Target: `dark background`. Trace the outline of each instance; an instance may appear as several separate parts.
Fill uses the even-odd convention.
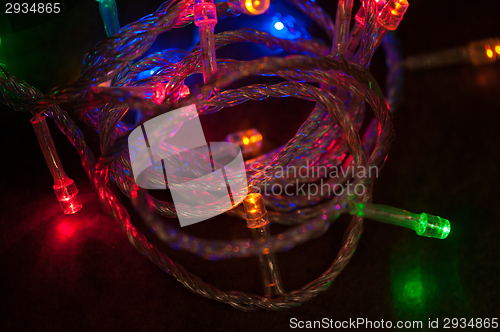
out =
[[[61,211],[52,190],[52,180],[26,113],[17,113],[2,106],[0,138],[1,156],[0,204],[1,324],[1,330],[44,330],[57,331],[80,330],[253,331],[288,330],[291,317],[303,320],[365,318],[371,320],[417,320],[440,319],[441,329],[445,318],[499,318],[499,198],[498,113],[500,109],[500,62],[479,67],[465,65],[407,74],[404,88],[404,100],[393,121],[397,135],[386,164],[375,186],[374,202],[441,216],[450,220],[453,229],[446,241],[418,237],[413,231],[367,220],[357,251],[349,264],[327,291],[299,307],[282,312],[240,312],[227,305],[194,295],[136,251],[114,221],[105,214],[80,165],[77,153],[49,119],[56,146],[67,173],[77,183],[84,208],[75,215],[65,216]],[[36,25],[25,18],[26,29],[15,19],[0,13],[0,59],[14,76],[20,77],[46,93],[50,88],[78,79],[84,53],[105,36],[96,1],[67,2],[61,14]],[[499,1],[426,1],[413,1],[398,31],[405,56],[464,45],[473,40],[500,36],[498,21]],[[267,148],[276,147],[290,139],[310,110],[312,104],[291,100],[270,100],[260,103],[250,103],[203,119],[209,140],[220,140],[231,131],[255,127],[263,133]],[[286,291],[296,289],[319,276],[331,264],[340,246],[347,222],[340,219],[324,236],[278,256]],[[261,294],[261,283],[255,258],[210,262],[159,245],[163,250],[205,280],[224,290],[236,289]],[[227,217],[219,217],[210,222],[187,227],[193,234],[226,239],[250,236],[242,223]],[[120,23],[125,25],[155,10],[162,2],[117,1]],[[193,28],[158,38],[157,51],[172,39],[181,46],[191,46]],[[379,51],[372,69],[383,84],[383,53]],[[332,14],[337,2],[317,1]],[[96,146],[96,135],[86,131],[89,144]],[[139,220],[134,217],[134,225],[144,228]]]

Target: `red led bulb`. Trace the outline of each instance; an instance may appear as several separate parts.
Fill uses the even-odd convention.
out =
[[[78,196],[78,191],[73,180],[68,177],[65,173],[56,150],[44,115],[37,115],[31,119],[31,122],[36,134],[38,140],[46,161],[54,180],[54,185],[53,187],[57,198],[61,205],[62,210],[66,214],[74,214],[82,208],[82,204]]]
[[[62,209],[65,214],[74,214],[82,208],[82,204],[78,196],[78,190],[72,179],[66,178],[67,179],[55,181],[54,185],[53,187],[57,198],[60,203]]]

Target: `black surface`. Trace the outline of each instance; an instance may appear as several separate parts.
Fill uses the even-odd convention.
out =
[[[57,148],[68,175],[76,180],[85,209],[70,217],[62,214],[52,190],[52,181],[29,121],[29,114],[16,113],[3,106],[0,136],[1,155],[0,252],[2,289],[0,329],[65,331],[82,330],[253,331],[287,330],[293,317],[302,320],[365,318],[374,321],[422,320],[426,327],[428,320],[440,319],[440,330],[446,318],[499,318],[499,224],[498,125],[500,106],[500,67],[499,63],[478,67],[466,65],[408,74],[404,87],[405,99],[394,120],[397,136],[386,164],[375,186],[374,202],[445,217],[452,222],[452,232],[447,240],[420,238],[412,231],[367,220],[357,251],[349,264],[326,292],[299,307],[283,312],[242,313],[226,305],[193,294],[138,253],[111,218],[105,215],[79,164],[79,157],[66,139],[49,120]],[[96,1],[80,1],[66,13],[44,24],[13,33],[4,14],[0,14],[0,60],[14,74],[44,91],[77,79],[84,53],[104,36]],[[471,41],[500,35],[498,21],[499,3],[495,0],[476,2],[427,1],[413,1],[398,31],[405,56],[462,45]],[[257,127],[272,146],[282,144],[293,135],[306,115],[311,104],[280,100],[270,100],[262,103],[248,103],[239,108],[203,119],[209,141],[223,138],[229,128],[240,129]],[[346,222],[341,220],[324,236],[278,256],[286,290],[295,289],[318,277],[332,262],[340,246]],[[162,249],[205,280],[225,290],[235,289],[260,293],[261,287],[255,258],[210,262],[163,247]],[[246,237],[245,229],[230,219],[220,219],[188,228],[195,234],[213,238]],[[133,21],[156,9],[161,2],[147,3],[117,0],[121,23]],[[383,55],[378,54],[373,71],[382,73]],[[328,3],[332,13],[336,5]],[[91,133],[90,144],[97,139]]]

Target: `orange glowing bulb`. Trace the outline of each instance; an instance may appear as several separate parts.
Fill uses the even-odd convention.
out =
[[[265,13],[268,9],[270,5],[270,0],[245,0],[244,5],[247,12],[252,15],[259,15]]]
[[[252,228],[260,227],[269,223],[268,219],[266,215],[267,213],[262,196],[258,193],[249,194],[244,200],[243,204],[245,211],[247,222],[247,227]]]
[[[403,18],[403,16],[408,8],[409,4],[407,0],[389,0],[384,6],[378,15],[378,23],[383,27],[388,30],[395,30]]]
[[[237,132],[228,135],[225,140],[227,142],[234,143],[240,147],[243,154],[248,156],[257,152],[261,149],[262,145],[262,136],[255,128],[247,130]]]
[[[493,58],[494,53],[493,52],[492,50],[488,48],[486,51],[487,57],[489,58]]]
[[[500,45],[497,45],[495,48],[496,53],[500,55]]]

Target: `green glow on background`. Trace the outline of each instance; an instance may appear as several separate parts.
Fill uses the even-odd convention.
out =
[[[420,275],[416,275],[413,280],[409,279],[404,287],[404,289],[402,299],[404,301],[407,303],[412,304],[410,303],[421,304],[423,301],[424,289]]]
[[[474,312],[469,302],[468,296],[464,291],[462,276],[460,272],[465,257],[460,246],[463,235],[459,226],[448,241],[435,241],[431,239],[426,242],[410,233],[406,234],[392,249],[390,266],[393,314],[394,320],[418,320],[423,321],[425,325],[429,318],[434,319],[438,318],[442,319],[449,316],[449,312],[453,312],[458,317],[474,317]]]
[[[423,313],[425,305],[427,300],[433,298],[435,287],[432,285],[428,285],[422,273],[421,268],[419,264],[412,264],[399,271],[396,272],[392,282],[392,288],[395,308],[402,313],[407,312],[412,312],[419,315]]]

